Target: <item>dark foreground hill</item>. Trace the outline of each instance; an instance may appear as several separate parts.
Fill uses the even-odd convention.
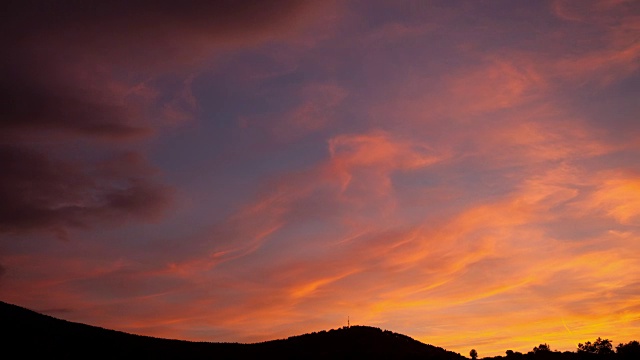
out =
[[[463,356],[437,347],[421,343],[407,336],[371,327],[357,326],[291,337],[287,339],[251,344],[195,342],[164,339],[142,336],[61,320],[10,304],[0,302],[0,344],[0,358],[95,359],[229,359],[247,358],[294,359],[406,359],[463,360]]]

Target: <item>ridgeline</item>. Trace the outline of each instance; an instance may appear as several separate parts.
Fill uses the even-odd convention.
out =
[[[1,336],[0,358],[100,359],[253,359],[257,358],[280,359],[420,359],[443,360],[467,360],[464,356],[438,347],[422,343],[407,336],[378,328],[365,326],[354,326],[289,337],[284,339],[251,344],[231,343],[197,342],[147,337],[63,320],[0,301],[0,326]],[[564,352],[552,351],[548,344],[543,344],[524,354],[507,350],[506,355],[482,359],[491,360],[640,360],[640,344],[636,341],[618,345],[615,349],[609,340],[599,338],[593,343],[579,344],[577,352]]]
[[[29,310],[18,306],[0,302],[0,322],[3,345],[0,349],[0,358],[9,358],[8,353],[17,358],[90,359],[237,359],[241,358],[298,359],[409,359],[464,360],[463,356],[440,348],[422,343],[407,336],[367,326],[356,326],[295,336],[284,339],[252,344],[197,342],[165,339],[136,335],[58,319]]]

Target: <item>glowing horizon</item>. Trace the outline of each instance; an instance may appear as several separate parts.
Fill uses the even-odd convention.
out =
[[[506,350],[525,352],[544,342],[554,350],[575,351],[577,344],[603,337],[616,344],[640,339],[640,84],[640,3],[621,0],[559,0],[531,3],[458,1],[214,2],[117,2],[82,8],[72,4],[42,9],[35,4],[13,4],[2,35],[9,50],[2,87],[6,102],[0,134],[0,299],[60,318],[138,334],[190,340],[256,342],[345,326],[346,322],[391,330],[466,356],[473,347],[481,357],[503,355]]]

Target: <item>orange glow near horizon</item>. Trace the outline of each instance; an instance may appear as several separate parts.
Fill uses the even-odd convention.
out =
[[[481,357],[503,355],[506,350],[526,352],[544,342],[554,350],[575,350],[578,343],[603,337],[616,344],[640,339],[640,109],[637,103],[640,80],[640,7],[634,1],[560,0],[527,3],[459,1],[421,3],[385,1],[296,2],[170,5],[150,15],[145,6],[133,4],[128,10],[101,5],[97,11],[52,6],[51,13],[17,4],[4,41],[13,49],[2,85],[11,108],[0,129],[0,299],[60,318],[139,334],[200,341],[255,342],[340,327],[347,323],[381,327],[467,356],[473,347]]]

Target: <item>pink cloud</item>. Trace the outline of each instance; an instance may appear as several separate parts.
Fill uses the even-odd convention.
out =
[[[277,121],[272,131],[278,136],[284,138],[295,138],[324,129],[332,123],[337,116],[337,107],[344,102],[348,95],[346,90],[334,84],[314,84],[301,90],[301,103],[282,116],[282,120]]]
[[[48,20],[54,27],[49,39],[63,39],[74,25],[88,28],[73,44],[52,43],[71,58],[102,46],[113,51],[97,62],[91,53],[68,63],[53,58],[35,77],[22,70],[10,85],[28,79],[22,93],[37,99],[43,114],[25,125],[19,116],[29,116],[30,106],[17,106],[4,127],[14,134],[3,136],[2,161],[10,170],[0,183],[6,206],[0,209],[0,228],[9,239],[37,239],[37,243],[3,241],[0,271],[3,298],[38,309],[61,310],[67,319],[151,335],[213,341],[258,341],[342,326],[347,315],[356,323],[385,327],[461,353],[477,347],[482,356],[502,354],[506,348],[525,352],[541,342],[550,342],[554,349],[573,350],[576,343],[598,335],[625,342],[637,334],[640,309],[634,301],[638,288],[638,171],[626,157],[636,159],[637,144],[611,136],[617,125],[590,120],[583,93],[604,94],[637,72],[636,21],[626,2],[600,2],[585,4],[558,2],[546,9],[550,28],[523,42],[504,20],[468,25],[473,7],[433,10],[435,19],[418,17],[414,25],[397,20],[405,13],[323,15],[307,28],[300,24],[322,11],[291,3],[188,6],[173,18],[171,6],[160,4],[159,13],[147,14],[141,1],[122,20],[122,28],[111,25],[120,4],[102,16],[94,9],[68,14],[71,21]],[[144,155],[156,139],[151,136],[183,122],[201,110],[194,62],[214,62],[205,54],[225,51],[231,65],[223,70],[209,64],[208,72],[224,71],[255,99],[269,94],[267,108],[276,110],[263,116],[225,109],[222,120],[244,119],[237,150],[252,161],[218,169],[209,158],[180,174],[206,184],[194,190],[195,219],[164,225],[169,231],[147,237],[141,231],[108,232],[114,225],[132,221],[156,221],[167,209],[170,191],[161,181],[163,173]],[[214,147],[222,136],[191,151],[193,136],[174,149],[185,163],[217,151],[215,156],[233,163],[235,154]],[[106,234],[85,231],[55,246],[37,237],[41,231],[99,228]],[[233,53],[251,50],[274,62],[275,66],[236,65]],[[227,170],[250,185],[217,188]],[[188,73],[169,90],[161,86],[163,75]],[[313,157],[294,145],[273,156],[272,149],[293,144],[313,147]],[[56,121],[71,104],[76,111],[64,121]],[[219,128],[203,126],[194,131],[201,137]],[[520,15],[534,9],[525,6],[506,13]],[[224,212],[206,201],[231,205]],[[26,49],[13,60],[32,59]],[[254,138],[246,134],[255,126],[263,126]],[[134,58],[129,64],[120,55],[130,52]],[[95,35],[104,23],[111,32]],[[123,33],[134,35],[119,45]],[[284,82],[282,93],[270,93]],[[308,34],[326,28],[317,38]]]

